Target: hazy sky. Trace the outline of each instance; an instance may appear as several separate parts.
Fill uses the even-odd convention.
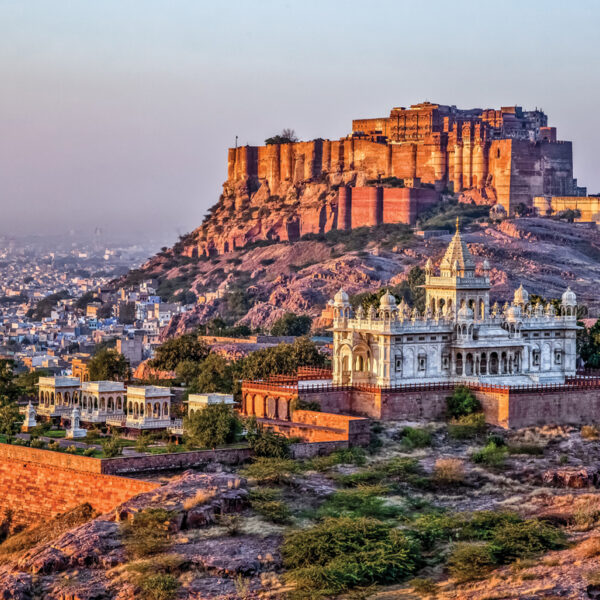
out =
[[[74,230],[93,231],[93,227],[173,236],[198,226],[206,209],[217,200],[226,174],[227,149],[238,134],[240,143],[256,144],[285,127],[293,127],[302,139],[337,138],[350,132],[351,118],[388,115],[390,107],[427,100],[470,108],[519,104],[527,108],[543,107],[562,139],[574,140],[575,176],[592,192],[600,192],[598,161],[600,74],[600,3],[596,0],[443,1],[263,0],[229,1],[177,0],[0,0],[0,234]]]

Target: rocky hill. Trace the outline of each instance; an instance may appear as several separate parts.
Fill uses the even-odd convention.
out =
[[[194,234],[183,238],[171,248],[158,254],[118,283],[122,285],[155,277],[159,283],[159,292],[165,299],[182,298],[185,292],[192,291],[198,300],[193,310],[173,319],[163,335],[170,336],[182,333],[218,315],[256,327],[267,327],[286,311],[313,316],[318,329],[320,314],[341,285],[351,294],[400,283],[414,265],[423,266],[428,258],[438,262],[450,240],[455,216],[462,215],[464,222],[464,237],[474,256],[482,261],[487,258],[491,266],[492,296],[500,302],[510,300],[513,290],[522,282],[528,292],[558,298],[568,284],[575,291],[580,302],[588,305],[591,314],[596,315],[600,304],[593,285],[600,275],[600,234],[594,227],[539,218],[508,219],[495,224],[486,219],[487,207],[449,203],[441,213],[432,216],[424,223],[431,228],[447,228],[449,234],[427,239],[417,236],[408,226],[400,224],[308,235],[295,242],[261,242],[218,256],[190,256],[190,248],[195,247]]]

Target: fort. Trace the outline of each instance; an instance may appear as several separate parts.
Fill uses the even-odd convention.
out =
[[[197,247],[188,253],[218,254],[229,252],[257,240],[295,241],[307,233],[324,233],[333,229],[351,229],[357,226],[402,223],[414,225],[419,215],[446,194],[462,194],[464,200],[502,206],[509,215],[521,204],[532,207],[534,196],[584,196],[586,189],[578,187],[573,175],[572,142],[558,140],[556,128],[549,126],[546,114],[538,109],[528,111],[517,105],[496,109],[460,109],[454,106],[425,102],[407,107],[393,107],[388,117],[355,119],[348,135],[338,140],[319,139],[303,142],[278,143],[230,148],[228,152],[228,173],[220,203],[213,208],[205,227],[200,227]]]

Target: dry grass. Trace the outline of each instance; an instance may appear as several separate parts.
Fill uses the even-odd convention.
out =
[[[464,481],[465,477],[465,469],[463,460],[455,458],[440,458],[436,460],[434,468],[434,476],[437,481],[444,483],[460,483]]]
[[[584,425],[581,429],[581,438],[589,440],[597,440],[600,436],[600,432],[597,426],[593,425]]]
[[[202,489],[198,490],[194,496],[186,499],[183,503],[183,508],[186,512],[198,506],[203,505],[214,498],[217,494],[217,488],[213,488],[211,489]]]
[[[600,555],[600,537],[593,537],[585,540],[576,546],[574,550],[575,555],[580,558],[589,558],[594,557]]]
[[[573,510],[572,517],[573,528],[578,531],[588,531],[596,525],[600,519],[600,498],[596,496],[586,496],[580,498]]]
[[[96,517],[98,513],[94,510],[90,504],[85,503],[71,510],[46,521],[35,525],[8,538],[4,543],[0,545],[0,562],[6,557],[13,554],[23,552],[42,542],[47,542],[55,539],[64,533]]]

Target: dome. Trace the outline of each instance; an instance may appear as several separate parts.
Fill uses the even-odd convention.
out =
[[[463,305],[459,310],[457,315],[459,319],[464,320],[471,320],[475,317],[474,316],[473,310],[466,305]]]
[[[520,306],[514,304],[508,308],[506,315],[508,320],[514,321],[515,320],[519,319],[521,315],[521,311]]]
[[[382,296],[380,300],[380,309],[389,309],[396,308],[396,300],[394,296],[387,290]]]
[[[562,298],[562,304],[565,306],[575,306],[576,304],[576,294],[568,287],[566,291],[563,293]]]
[[[524,305],[528,304],[529,300],[529,293],[524,289],[522,283],[514,293],[514,303],[520,305]]]
[[[344,288],[340,288],[340,289],[336,294],[334,297],[334,300],[336,304],[345,304],[349,303],[349,297],[347,293],[342,289]]]

